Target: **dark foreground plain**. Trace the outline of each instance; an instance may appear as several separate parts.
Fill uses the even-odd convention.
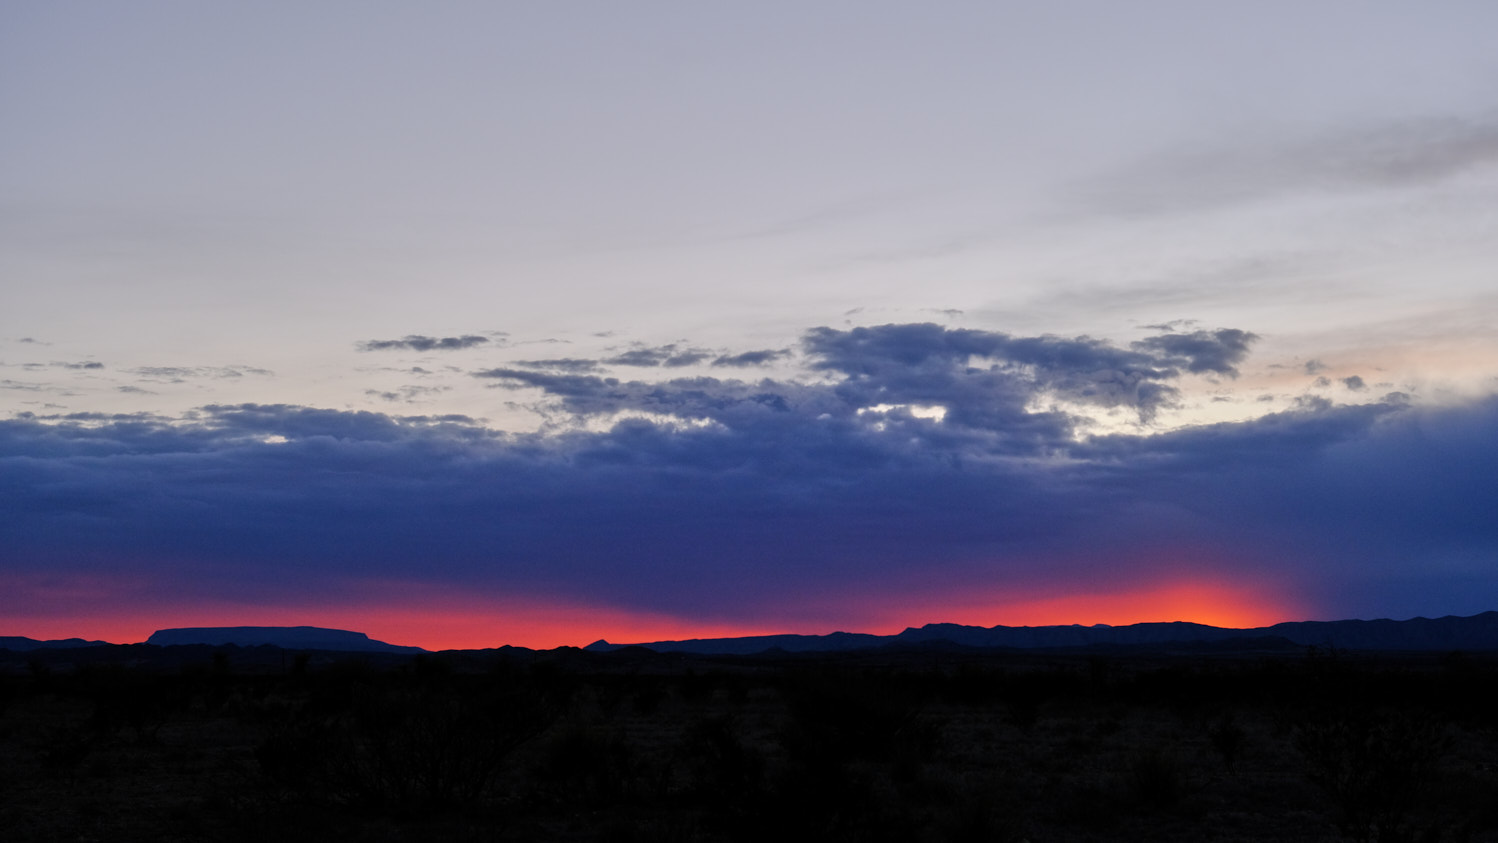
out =
[[[668,655],[633,649],[604,653],[502,649],[411,656],[290,652],[274,648],[125,646],[0,655],[0,837],[7,841],[162,840],[837,841],[1498,841],[1498,653],[1382,654],[1282,647],[1268,642],[1258,650],[1097,650],[1038,653],[948,649],[727,657]]]

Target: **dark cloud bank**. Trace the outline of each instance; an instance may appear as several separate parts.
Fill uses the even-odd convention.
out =
[[[1352,406],[1318,403],[1256,419],[1152,434],[1078,437],[1084,423],[1066,407],[1098,407],[1147,421],[1174,401],[1184,373],[1232,376],[1254,337],[1238,330],[1165,334],[1124,347],[1086,338],[1029,337],[918,324],[807,332],[800,351],[814,376],[802,381],[684,378],[651,382],[503,367],[474,373],[499,388],[536,389],[577,417],[617,420],[604,431],[505,435],[462,416],[398,416],[281,405],[210,406],[187,419],[128,416],[23,417],[0,423],[0,545],[8,574],[135,572],[179,596],[305,593],[346,578],[418,579],[493,594],[558,595],[699,617],[746,619],[789,616],[803,606],[975,589],[996,595],[1041,585],[1107,590],[1189,573],[1290,586],[1323,617],[1478,612],[1497,594],[1498,399],[1427,409],[1398,400]],[[916,412],[925,406],[946,409],[940,420]]]

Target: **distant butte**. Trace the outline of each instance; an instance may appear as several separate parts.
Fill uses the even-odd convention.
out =
[[[290,649],[358,652],[414,653],[426,652],[423,648],[395,645],[371,639],[365,633],[307,626],[287,627],[243,627],[180,628],[157,630],[145,643],[160,646],[191,645],[225,646],[232,645],[249,647],[267,645]]]

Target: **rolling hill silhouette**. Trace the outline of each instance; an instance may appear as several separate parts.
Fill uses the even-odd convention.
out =
[[[1431,618],[1286,622],[1266,627],[1235,629],[1185,622],[1161,622],[1114,626],[1061,625],[1028,627],[985,627],[935,622],[890,635],[838,632],[822,635],[789,634],[617,644],[602,639],[582,648],[596,654],[637,647],[653,651],[713,655],[752,655],[770,652],[801,653],[838,652],[890,648],[1058,649],[1096,647],[1164,647],[1188,645],[1259,649],[1313,646],[1347,650],[1392,651],[1498,651],[1498,610],[1471,616]],[[255,647],[268,645],[285,649],[398,654],[421,654],[427,649],[373,640],[366,633],[308,626],[287,627],[247,626],[160,629],[144,643],[162,647],[191,645]],[[18,636],[0,636],[0,650],[20,652],[122,645],[81,639],[41,640]]]
[[[1224,628],[1186,622],[1142,623],[1123,626],[1097,626],[980,627],[936,622],[888,636],[841,632],[824,635],[777,635],[653,642],[625,645],[599,640],[584,649],[601,653],[633,645],[660,652],[746,655],[775,650],[790,652],[830,652],[897,646],[930,646],[944,644],[978,648],[1044,649],[1098,646],[1140,646],[1219,642],[1266,642],[1277,640],[1295,645],[1357,650],[1410,651],[1453,650],[1498,650],[1498,610],[1468,617],[1416,618],[1403,621],[1381,620],[1303,621],[1249,629]]]

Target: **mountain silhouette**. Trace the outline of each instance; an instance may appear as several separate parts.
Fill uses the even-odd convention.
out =
[[[679,652],[701,654],[746,655],[776,650],[787,652],[816,652],[843,651],[891,646],[947,644],[981,648],[1045,649],[1096,646],[1135,646],[1279,639],[1299,645],[1354,650],[1409,651],[1452,650],[1498,650],[1498,610],[1467,617],[1418,618],[1402,621],[1388,620],[1300,621],[1246,629],[1225,628],[1187,622],[1142,623],[1122,626],[1097,625],[1093,626],[981,627],[937,622],[886,636],[841,632],[824,635],[773,635],[732,638],[679,640],[622,645],[600,640],[584,649],[601,653],[632,645],[660,652]]]
[[[63,649],[99,646],[108,646],[110,642],[85,640],[80,638],[73,638],[54,640],[39,640],[21,636],[0,636],[0,649],[22,652],[40,649]]]

